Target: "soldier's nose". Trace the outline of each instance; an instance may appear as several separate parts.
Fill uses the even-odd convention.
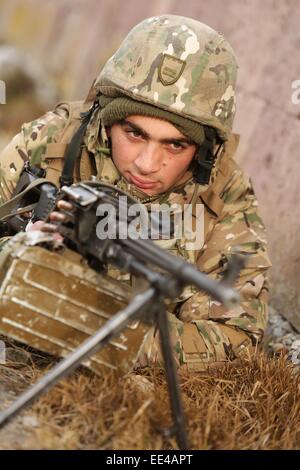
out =
[[[135,164],[141,174],[150,174],[159,171],[161,164],[162,156],[159,148],[150,145],[146,145],[140,152],[138,156],[135,160]]]

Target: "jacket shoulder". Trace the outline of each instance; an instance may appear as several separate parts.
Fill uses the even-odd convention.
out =
[[[25,161],[29,161],[34,166],[43,165],[47,148],[50,144],[63,141],[67,138],[67,134],[71,135],[72,129],[78,125],[81,112],[86,110],[87,105],[81,101],[63,102],[57,104],[54,109],[47,112],[42,116],[32,121],[23,124],[20,131],[3,150],[0,154],[0,205],[10,198],[17,183]]]
[[[33,121],[23,124],[22,131],[24,138],[25,153],[27,153],[29,160],[33,166],[40,164],[46,152],[47,145],[53,143],[60,142],[63,140],[67,130],[74,121],[76,126],[80,118],[80,114],[84,109],[84,105],[82,101],[78,101],[74,102],[64,102],[58,103],[54,109]]]

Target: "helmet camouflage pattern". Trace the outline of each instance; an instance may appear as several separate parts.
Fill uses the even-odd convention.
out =
[[[97,79],[95,85],[96,89],[105,95],[114,97],[125,94],[138,101],[142,101],[172,112],[195,121],[215,128],[222,139],[227,140],[231,132],[235,111],[235,90],[237,70],[236,58],[232,49],[221,33],[217,32],[208,26],[196,20],[184,17],[171,15],[164,15],[144,20],[131,30],[117,51],[104,66]]]

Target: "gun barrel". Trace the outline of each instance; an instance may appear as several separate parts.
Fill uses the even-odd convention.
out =
[[[193,285],[200,289],[205,291],[215,299],[223,303],[228,308],[233,308],[239,304],[240,298],[237,291],[221,282],[217,282],[198,270],[193,266],[182,259],[171,254],[157,246],[150,240],[143,240],[119,239],[118,242],[124,246],[141,261],[149,262],[173,275],[181,282],[188,285]]]

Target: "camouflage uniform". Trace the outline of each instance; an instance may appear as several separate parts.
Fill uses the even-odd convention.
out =
[[[240,307],[229,311],[206,294],[191,287],[185,289],[175,303],[168,306],[175,356],[179,365],[192,370],[205,370],[208,365],[216,365],[234,359],[251,350],[261,338],[267,322],[267,297],[268,287],[266,273],[271,264],[267,253],[265,229],[258,212],[257,203],[250,180],[232,159],[239,138],[230,132],[235,109],[234,83],[236,71],[227,57],[233,52],[222,36],[197,21],[185,19],[178,24],[178,18],[170,15],[146,20],[151,29],[150,42],[145,37],[145,22],[137,26],[124,42],[113,58],[106,64],[96,82],[96,89],[108,96],[129,96],[134,99],[156,105],[193,120],[214,127],[225,142],[223,150],[216,163],[209,185],[201,185],[192,178],[186,183],[158,196],[148,196],[127,182],[118,172],[109,155],[108,139],[98,110],[92,117],[85,136],[79,171],[74,175],[76,180],[86,179],[93,173],[100,179],[124,189],[144,204],[154,203],[203,203],[205,212],[205,238],[203,246],[197,251],[186,251],[184,239],[179,240],[171,246],[165,243],[165,248],[195,264],[197,268],[214,279],[219,279],[225,268],[234,248],[247,255],[248,262],[235,284],[242,296]],[[61,172],[63,151],[72,136],[79,114],[87,105],[78,102],[73,104],[63,103],[37,120],[23,125],[21,133],[17,135],[0,155],[0,195],[2,203],[9,199],[17,181],[24,162],[29,159],[32,165],[39,165],[47,169],[47,177],[57,183]],[[160,362],[161,356],[156,332],[151,328],[142,347],[137,364],[142,366]],[[200,44],[193,30],[200,24],[207,38],[206,43]],[[136,280],[127,278],[112,270],[111,275],[134,284]],[[142,57],[136,44],[148,44],[143,49],[146,56]],[[218,97],[212,83],[211,74],[218,83]],[[158,55],[155,51],[163,41],[165,47]],[[143,61],[152,64],[150,68],[143,67]],[[133,33],[136,39],[131,44]],[[200,82],[204,86],[197,88]]]

